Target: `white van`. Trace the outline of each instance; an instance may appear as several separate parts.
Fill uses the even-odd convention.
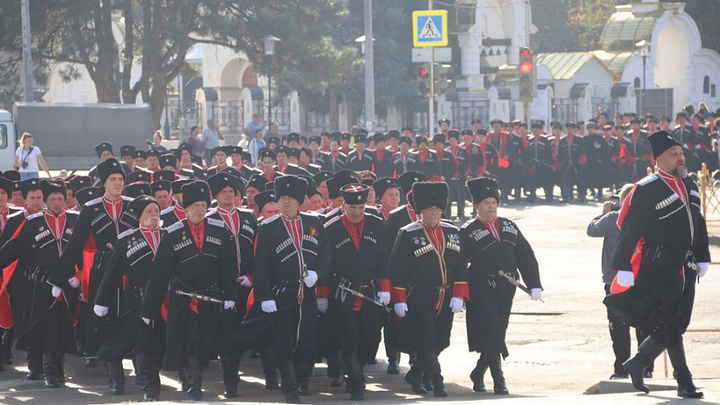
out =
[[[0,110],[0,171],[9,170],[13,168],[14,156],[17,146],[15,130],[11,113],[5,110]]]

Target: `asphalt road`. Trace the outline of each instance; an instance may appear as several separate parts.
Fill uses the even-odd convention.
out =
[[[613,358],[607,327],[605,309],[601,302],[604,294],[600,276],[600,253],[602,240],[586,237],[586,224],[601,211],[601,203],[561,205],[540,203],[530,205],[510,204],[501,207],[499,215],[514,219],[534,248],[540,264],[545,303],[534,302],[520,292],[516,296],[507,337],[510,356],[504,364],[505,375],[512,398],[519,400],[539,397],[553,403],[559,398],[581,394],[611,374]],[[140,388],[132,384],[133,377],[128,377],[126,395],[119,397],[109,395],[103,367],[85,368],[81,357],[67,356],[66,371],[68,381],[65,388],[47,390],[40,381],[25,381],[24,352],[14,352],[15,364],[0,372],[0,404],[46,404],[108,403],[143,400]],[[699,386],[720,378],[720,291],[720,265],[712,265],[709,272],[698,285],[694,316],[685,340],[689,365]],[[489,400],[498,398],[491,394],[475,394],[468,376],[477,359],[476,353],[468,353],[464,314],[455,317],[451,346],[439,356],[451,401]],[[407,368],[407,356],[403,355],[400,375],[388,375],[381,347],[377,365],[366,367],[368,389],[365,402],[401,403],[436,399],[414,396],[402,378]],[[242,359],[238,402],[278,402],[283,400],[281,392],[264,390],[260,360],[247,358]],[[311,396],[302,398],[305,403],[346,403],[349,399],[343,388],[331,388],[325,374],[325,365],[319,364],[311,383]],[[221,401],[223,390],[219,362],[213,362],[204,374],[205,401]],[[179,382],[174,374],[164,373],[161,400],[182,401],[188,397],[179,390]],[[720,214],[708,214],[713,257],[719,261]],[[656,361],[656,380],[664,375],[663,357]],[[126,375],[131,376],[132,365],[125,362]],[[485,385],[492,383],[488,372]],[[668,403],[659,396],[656,403]]]

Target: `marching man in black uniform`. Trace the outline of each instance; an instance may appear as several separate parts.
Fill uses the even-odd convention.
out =
[[[77,294],[65,294],[62,299],[55,299],[50,295],[51,286],[46,282],[48,273],[67,245],[78,215],[77,212],[65,211],[66,188],[63,182],[52,182],[44,180],[39,182],[47,209],[28,216],[17,230],[15,236],[0,248],[0,268],[6,267],[19,258],[25,256],[31,258],[33,262],[25,263],[33,269],[31,291],[24,291],[25,297],[21,297],[29,303],[23,319],[15,319],[18,325],[18,346],[27,348],[29,357],[40,355],[46,388],[57,388],[64,380],[63,364],[65,352],[75,353],[75,343],[72,322],[77,302]],[[0,309],[3,321],[9,309],[3,304]],[[37,371],[34,364],[29,364],[30,372]]]
[[[236,261],[235,278],[238,285],[238,296],[233,300],[237,303],[235,311],[225,311],[221,317],[219,333],[219,351],[223,372],[223,379],[226,390],[225,395],[227,399],[237,397],[238,371],[241,353],[232,345],[232,335],[244,316],[248,297],[252,285],[252,276],[254,257],[254,244],[257,226],[257,220],[252,210],[238,208],[234,207],[234,200],[239,191],[240,179],[226,173],[220,173],[209,178],[208,182],[213,195],[217,202],[217,207],[208,213],[208,217],[223,221],[234,237],[237,257]]]
[[[687,174],[682,146],[667,131],[659,131],[648,138],[659,170],[638,182],[623,203],[618,220],[621,229],[618,244],[610,267],[618,272],[608,295],[604,301],[606,306],[628,324],[652,332],[640,345],[637,355],[622,364],[630,376],[634,387],[641,391],[650,392],[643,380],[645,368],[666,349],[674,369],[674,376],[678,383],[678,396],[688,398],[702,398],[704,394],[695,387],[685,357],[683,335],[689,323],[693,304],[696,278],[701,277],[707,272],[710,259],[707,229],[701,213],[700,195],[694,182]]]
[[[48,282],[53,285],[52,295],[58,297],[67,288],[77,288],[80,283],[75,275],[75,265],[82,258],[83,262],[82,281],[82,294],[88,305],[96,300],[96,293],[112,253],[112,248],[119,234],[129,229],[137,229],[137,219],[124,215],[131,198],[122,196],[125,174],[121,165],[116,159],[111,157],[96,165],[100,183],[105,188],[104,195],[88,202],[83,206],[69,242],[60,258],[51,271]],[[86,339],[84,341],[84,352],[88,366],[93,365],[101,341],[96,330],[103,322],[92,311],[88,311]],[[110,364],[111,375],[122,374],[122,365],[118,363]],[[112,304],[108,313],[117,314],[117,304]],[[117,299],[111,298],[109,302],[115,303]]]
[[[508,356],[505,338],[516,286],[499,274],[501,270],[517,281],[519,271],[531,293],[531,299],[540,300],[542,291],[537,261],[531,247],[514,222],[497,216],[497,209],[500,199],[497,182],[487,176],[467,181],[467,187],[473,200],[473,206],[478,215],[463,225],[460,231],[460,238],[463,251],[468,263],[468,280],[470,300],[467,304],[467,326],[469,350],[482,353],[471,375],[474,392],[485,392],[483,378],[489,367],[494,381],[494,394],[508,395],[501,364],[502,359]]]
[[[398,317],[403,318],[399,329],[400,350],[416,356],[414,363],[406,378],[416,392],[421,392],[422,371],[432,379],[434,397],[447,397],[438,360],[439,353],[449,346],[453,314],[463,310],[464,304],[469,298],[466,279],[467,272],[462,255],[458,228],[440,220],[447,201],[448,185],[442,182],[417,182],[412,187],[413,208],[421,214],[421,220],[401,228],[389,258],[388,265],[392,280],[394,309]]]
[[[384,236],[382,219],[365,212],[365,206],[370,188],[364,184],[354,183],[341,188],[344,200],[344,213],[328,221],[325,225],[330,245],[333,246],[329,275],[324,289],[318,288],[318,306],[321,312],[327,311],[329,322],[333,329],[330,333],[331,352],[341,347],[352,400],[363,400],[365,387],[363,366],[373,359],[380,340],[380,330],[385,313],[381,307],[389,304],[391,287],[390,281],[386,274],[383,240]],[[329,293],[329,303],[327,296],[324,292]],[[362,294],[365,299],[354,293]]]
[[[269,327],[282,378],[282,389],[287,403],[300,403],[299,394],[307,395],[311,362],[314,358],[317,334],[318,310],[314,288],[319,277],[325,277],[331,258],[331,249],[323,224],[318,216],[299,212],[299,206],[304,201],[308,183],[303,177],[287,175],[275,179],[274,186],[281,213],[263,221],[259,227],[257,236],[254,274],[255,278],[254,290],[255,304],[248,315],[249,319],[270,315],[274,318]],[[241,334],[247,332],[240,327]]]
[[[132,353],[136,362],[138,374],[143,382],[144,400],[149,401],[159,400],[160,386],[159,372],[161,367],[164,336],[164,321],[155,322],[153,326],[144,324],[140,318],[140,311],[146,288],[161,239],[165,236],[166,231],[160,227],[160,206],[152,197],[141,195],[129,203],[127,215],[136,218],[140,228],[128,230],[118,235],[107,269],[100,284],[93,309],[97,316],[104,317],[108,314],[111,300],[116,290],[122,289],[118,321],[111,325],[98,352],[99,358],[111,364],[121,363],[123,358]],[[111,375],[111,390],[112,394],[119,395],[124,393],[124,374]],[[122,369],[110,368],[111,374]]]
[[[185,184],[182,189],[184,207],[187,213],[187,218],[167,228],[167,235],[163,237],[158,248],[141,310],[141,316],[147,325],[160,321],[162,304],[167,294],[168,308],[166,346],[163,368],[169,371],[185,370],[187,393],[193,401],[202,401],[202,372],[215,349],[218,324],[221,310],[234,310],[237,294],[237,259],[235,239],[223,221],[205,217],[210,201],[210,189],[206,182],[199,180]]]

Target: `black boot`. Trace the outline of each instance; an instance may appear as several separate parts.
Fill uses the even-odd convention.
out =
[[[703,398],[704,396],[703,392],[699,391],[693,382],[691,374],[687,365],[683,343],[681,343],[667,347],[667,352],[674,370],[673,375],[678,383],[677,396],[684,398]]]
[[[494,393],[497,395],[508,395],[509,393],[508,389],[507,389],[501,364],[502,360],[500,353],[489,357],[489,368],[493,379],[494,385]]]
[[[282,381],[282,390],[285,396],[285,403],[301,403],[299,396],[299,393],[293,360],[283,360],[278,362]]]
[[[477,362],[475,369],[471,372],[470,377],[473,383],[473,392],[487,392],[484,383],[484,376],[489,367],[489,363],[485,354],[482,354]]]
[[[272,390],[276,390],[280,388],[277,369],[277,361],[272,350],[268,349],[261,352],[261,362],[263,370],[265,377],[265,385],[266,389]]]
[[[351,394],[351,400],[364,400],[365,385],[364,372],[362,365],[361,365],[358,353],[347,353],[343,355],[345,367],[345,370],[348,375],[348,387]]]
[[[26,377],[27,380],[41,380],[43,373],[43,353],[33,350],[28,350],[27,354],[27,358],[28,366],[29,371]]]
[[[658,342],[649,336],[640,344],[637,355],[623,363],[623,367],[630,377],[633,385],[637,390],[649,393],[649,389],[644,383],[644,373],[647,366],[665,350],[666,346],[663,344]]]
[[[65,361],[64,352],[53,353],[53,358],[56,365],[57,373],[57,380],[60,385],[64,384],[65,382],[64,365]]]
[[[400,352],[394,349],[389,349],[386,345],[386,349],[388,358],[388,362],[387,373],[393,375],[399,374],[399,366]]]
[[[346,372],[344,364],[342,351],[338,350],[332,357],[328,358],[328,375],[332,380],[330,385],[333,387],[342,387],[344,378]],[[331,363],[333,367],[330,367]]]
[[[428,392],[434,390],[434,387],[432,377],[426,372],[423,373],[422,381],[423,385]]]
[[[407,373],[404,378],[406,382],[410,384],[414,393],[416,394],[423,395],[427,394],[427,391],[422,384],[422,371],[419,366],[417,359]]]
[[[433,388],[433,393],[434,397],[447,397],[448,395],[444,385],[444,380],[441,374],[441,368],[438,359],[438,354],[435,352],[429,352],[420,356],[424,356],[421,362],[423,365],[424,374],[429,377],[432,382]]]
[[[135,362],[137,371],[137,375],[144,383],[142,387],[144,394],[144,400],[149,402],[159,400],[160,385],[159,370],[154,368],[158,365],[156,360],[155,365],[151,356],[139,354],[135,356]]]
[[[221,355],[220,357],[222,368],[224,385],[226,390],[225,395],[226,398],[237,398],[237,388],[239,381],[238,375],[239,361],[235,355],[226,353]]]
[[[53,354],[49,353],[45,353],[42,357],[43,362],[42,363],[44,378],[45,387],[50,388],[59,388],[59,384],[57,380],[57,365],[54,358]]]
[[[106,365],[109,375],[109,379],[108,381],[110,389],[111,394],[116,395],[123,395],[124,393],[125,380],[124,377],[124,371],[121,362],[107,362]]]
[[[192,401],[202,401],[203,394],[202,391],[202,369],[196,357],[188,357],[186,360],[186,376],[188,387],[187,393]]]
[[[0,362],[9,365],[13,364],[12,352],[13,332],[13,328],[3,330],[1,341],[0,339]]]

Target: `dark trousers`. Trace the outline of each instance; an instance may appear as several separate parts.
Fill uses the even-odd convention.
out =
[[[619,374],[627,374],[622,365],[631,356],[631,346],[630,327],[619,319],[608,310],[607,313],[609,330],[612,343],[612,346],[615,357],[614,366],[614,373]],[[639,328],[635,328],[635,333],[638,345],[643,342],[647,335]],[[605,283],[604,288],[606,294],[610,294],[610,285]],[[653,372],[654,367],[654,361],[648,366],[647,371]]]
[[[464,219],[465,215],[464,213],[465,203],[465,188],[463,180],[459,179],[450,179],[448,182],[449,187],[450,203],[447,210],[451,217],[451,209],[452,203],[454,200],[457,204],[457,217]]]

